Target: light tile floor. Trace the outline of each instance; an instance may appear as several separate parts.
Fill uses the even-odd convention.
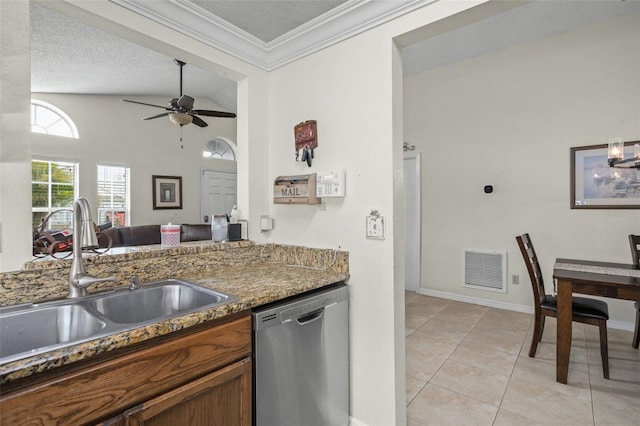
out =
[[[406,292],[406,324],[407,422],[409,426],[432,425],[485,425],[506,426],[529,425],[633,425],[640,426],[640,350],[631,348],[632,332],[608,329],[610,380],[603,379],[597,327],[574,323],[568,385],[563,385],[555,382],[555,319],[547,318],[544,334],[534,359],[528,357],[532,330],[532,315],[430,297]]]

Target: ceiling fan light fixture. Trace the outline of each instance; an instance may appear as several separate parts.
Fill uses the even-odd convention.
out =
[[[169,114],[169,118],[173,124],[180,125],[180,126],[192,123],[193,119],[194,118],[190,115],[185,113],[175,112]]]
[[[149,120],[167,116],[167,114],[172,123],[181,126],[187,125],[192,123],[199,127],[208,127],[207,123],[199,117],[199,115],[215,117],[231,118],[235,118],[236,114],[227,112],[207,110],[193,109],[195,98],[183,94],[182,89],[182,69],[185,63],[176,59],[175,62],[180,68],[180,96],[169,99],[168,106],[162,106],[124,99],[122,101],[154,107],[164,109],[166,112],[142,119]]]

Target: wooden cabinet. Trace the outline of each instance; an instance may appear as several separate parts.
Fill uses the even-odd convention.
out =
[[[246,359],[221,369],[137,406],[110,420],[103,423],[104,426],[173,426],[182,424],[192,426],[212,426],[251,425],[252,395],[251,358]]]
[[[32,377],[28,382],[0,390],[0,424],[5,425],[38,424],[94,424],[102,421],[104,425],[120,424],[139,425],[251,425],[251,319],[248,311],[240,317],[174,338],[160,337],[157,343],[146,343],[137,350],[129,349],[124,353],[89,362],[77,367]]]

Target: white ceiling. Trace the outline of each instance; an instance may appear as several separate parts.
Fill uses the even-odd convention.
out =
[[[245,1],[231,0],[184,0],[179,2],[170,0],[109,0],[267,70],[273,69],[365,30],[428,3],[433,0],[341,0],[327,1],[305,0],[284,1],[268,0]],[[169,98],[177,95],[179,88],[178,67],[168,57],[79,22],[46,7],[47,2],[32,3],[31,16],[32,92],[104,94],[123,96],[161,96]],[[542,0],[526,3],[507,12],[447,32],[443,32],[403,49],[404,74],[408,75],[422,72],[497,50],[543,38],[549,35],[625,14],[640,12],[640,0]],[[236,83],[187,64],[184,69],[184,92],[196,98],[205,98],[230,111],[236,112]]]

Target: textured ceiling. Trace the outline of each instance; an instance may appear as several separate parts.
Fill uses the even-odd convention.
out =
[[[248,1],[192,0],[192,3],[232,24],[266,43],[271,42],[275,39],[291,31],[346,2],[346,0],[328,1],[306,0],[283,1],[271,0]]]
[[[77,21],[31,1],[32,92],[99,94],[126,96],[161,96],[169,98],[177,95],[179,88],[179,70],[171,58]],[[327,45],[334,41],[338,25],[353,25],[360,21],[359,31],[366,29],[365,23],[376,24],[376,13],[388,17],[391,6],[398,8],[398,12],[426,2],[421,0],[368,1],[360,0],[325,1],[302,0],[288,1],[262,0],[258,1],[184,0],[180,2],[164,0],[109,0],[144,15],[151,12],[141,6],[158,7],[153,13],[174,13],[174,17],[155,15],[155,20],[168,26],[183,30],[187,35],[196,36],[194,27],[196,20],[205,17],[204,22],[244,40],[253,38],[252,48],[256,47],[267,65],[272,48],[288,43],[293,50],[287,60],[310,52],[304,43],[316,43],[324,38]],[[498,15],[458,28],[432,35],[427,39],[409,46],[403,50],[404,74],[410,75],[537,39],[609,18],[640,11],[640,0],[618,0],[576,1],[542,0],[528,3]],[[236,112],[236,84],[191,65],[184,67],[184,92],[198,99],[205,98],[227,110]],[[229,52],[250,61],[255,52],[241,52],[243,45],[237,45],[237,51]],[[293,44],[299,38],[303,44]],[[350,21],[339,21],[347,16]],[[362,19],[356,19],[360,10]],[[185,13],[179,15],[177,7]]]
[[[405,76],[419,73],[499,50],[545,38],[558,33],[569,31],[576,28],[619,16],[640,12],[640,0],[597,0],[593,1],[581,0],[560,1],[556,0],[545,0],[527,3],[522,6],[448,32],[443,33],[407,47],[403,51],[403,72]]]
[[[171,58],[76,21],[66,16],[31,2],[31,84],[32,92],[112,95],[123,96],[161,96],[169,98],[179,95],[179,69]],[[205,98],[230,111],[236,111],[236,85],[233,81],[218,77],[191,65],[185,65],[183,72],[183,92],[196,98],[196,108],[198,98]]]

